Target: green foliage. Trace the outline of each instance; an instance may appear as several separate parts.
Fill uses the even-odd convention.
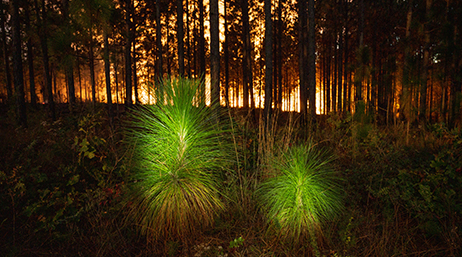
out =
[[[127,133],[127,137],[133,148],[133,157],[132,161],[134,175],[131,183],[133,191],[132,208],[131,213],[140,228],[141,233],[157,237],[179,237],[184,239],[199,227],[211,225],[217,212],[221,211],[224,207],[220,197],[219,185],[223,169],[228,165],[229,159],[227,152],[230,148],[222,139],[224,132],[216,103],[212,103],[211,107],[206,107],[201,85],[198,81],[180,79],[164,81],[156,91],[157,103],[153,106],[144,106],[134,109]]]
[[[314,231],[320,231],[323,222],[330,220],[338,214],[342,208],[342,204],[339,183],[339,177],[329,165],[333,158],[324,152],[315,148],[313,144],[308,144],[307,146],[303,145],[292,147],[284,154],[282,160],[273,164],[277,172],[276,176],[266,179],[261,185],[257,192],[260,199],[262,208],[269,223],[275,227],[283,237],[294,239],[297,242],[304,238],[314,235]]]
[[[235,238],[234,240],[230,241],[229,246],[230,249],[234,249],[238,248],[243,245],[244,241],[244,240],[241,235],[239,238]]]
[[[411,165],[397,165],[397,173],[393,173],[383,179],[383,184],[376,188],[371,186],[371,192],[373,196],[383,201],[385,213],[391,213],[393,209],[397,206],[403,207],[410,215],[418,221],[419,228],[429,235],[441,235],[443,231],[443,226],[447,226],[449,222],[461,222],[458,217],[462,217],[462,197],[459,193],[462,180],[461,163],[462,141],[456,133],[451,143],[436,153],[432,157],[422,160],[419,164]],[[435,134],[441,137],[441,132],[440,127],[435,125]]]
[[[2,222],[0,227],[2,236],[0,246],[5,254],[10,251],[15,254],[15,242],[22,242],[20,249],[32,249],[36,247],[60,247],[53,244],[69,239],[71,235],[88,226],[89,219],[94,219],[97,213],[105,213],[109,214],[110,210],[116,209],[117,203],[121,198],[123,186],[120,182],[120,177],[115,171],[119,169],[111,149],[111,142],[105,131],[101,114],[85,114],[76,122],[76,117],[65,116],[52,124],[41,119],[38,123],[33,115],[28,130],[12,130],[0,148],[6,161],[0,165],[0,218]],[[107,203],[112,202],[110,208]]]

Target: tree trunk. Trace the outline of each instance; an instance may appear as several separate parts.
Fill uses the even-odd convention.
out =
[[[345,64],[343,70],[344,71],[343,76],[343,107],[342,111],[345,113],[349,110],[348,106],[350,105],[348,94],[348,87],[349,83],[348,78],[349,78],[348,73],[348,68],[347,64],[349,63],[348,55],[349,57],[349,47],[348,42],[349,26],[348,19],[349,15],[348,10],[348,1],[344,1],[346,2],[342,2],[344,6],[344,25],[345,31],[343,39],[344,41],[344,62]]]
[[[18,125],[23,127],[27,127],[27,121],[24,91],[24,83],[22,62],[21,39],[20,21],[19,14],[19,1],[12,1],[12,15],[13,37],[13,67],[14,79],[15,91],[16,105],[17,119]]]
[[[283,64],[282,59],[283,59],[282,42],[282,37],[283,39],[282,32],[283,32],[282,25],[283,24],[282,19],[282,5],[284,1],[285,0],[279,0],[277,13],[278,11],[278,25],[277,36],[279,44],[279,49],[277,52],[278,67],[277,70],[277,80],[276,78],[277,85],[278,91],[277,89],[278,94],[277,97],[278,109],[282,111],[282,103],[283,105],[282,96],[282,68]]]
[[[132,5],[132,0],[127,0],[125,1],[126,5],[126,31],[125,54],[125,79],[126,95],[125,104],[127,107],[131,107],[133,103],[132,100],[132,81],[131,77],[132,71],[131,49],[132,43],[132,35],[131,37],[132,31],[131,19]]]
[[[198,2],[199,8],[199,67],[200,75],[205,77],[206,70],[205,53],[205,40],[204,33],[205,35],[204,20],[205,20],[204,13],[204,7],[203,0],[199,0],[199,4]]]
[[[103,30],[104,50],[104,60],[105,74],[106,90],[107,102],[108,114],[111,124],[113,119],[112,102],[111,84],[110,71],[109,48],[108,33],[108,27],[107,25],[103,25]]]
[[[206,72],[205,51],[205,38],[204,33],[205,35],[204,20],[205,20],[204,13],[204,7],[203,0],[198,0],[199,10],[199,47],[198,51],[199,63],[199,73],[203,80],[205,81]],[[205,83],[200,84],[202,85],[201,91],[204,92],[204,98],[206,93],[205,87]]]
[[[162,25],[161,23],[160,0],[156,0],[156,37],[157,53],[157,57],[156,82],[159,82],[163,77],[163,61],[162,40]]]
[[[220,64],[219,41],[219,17],[218,0],[210,0],[210,11],[211,43],[211,100],[212,104],[220,105]]]
[[[179,75],[184,78],[184,40],[183,9],[183,0],[177,0],[177,31],[178,51],[178,55]]]
[[[41,12],[37,1],[35,0],[35,6],[37,14],[39,27],[40,42],[42,51],[42,55],[44,71],[45,86],[47,95],[47,99],[50,113],[52,120],[55,121],[56,119],[55,103],[54,103],[52,83],[51,75],[50,70],[48,50],[47,23],[47,15],[45,3],[45,0],[42,0],[41,4]],[[40,12],[42,13],[40,17]]]
[[[243,100],[244,104],[243,105],[244,109],[249,107],[249,97],[251,89],[253,89],[252,63],[251,59],[252,57],[252,49],[250,37],[249,9],[248,4],[248,0],[241,0],[242,14],[242,23],[243,29],[242,31],[243,43]]]
[[[273,30],[272,26],[271,5],[271,0],[264,0],[265,25],[265,38],[264,42],[265,52],[265,94],[264,111],[264,115],[265,135],[269,134],[271,130],[272,110],[272,82],[273,60],[272,54],[273,40]]]
[[[33,108],[37,108],[37,97],[35,84],[34,63],[33,48],[32,39],[32,35],[28,35],[28,38],[26,46],[27,46],[27,56],[29,75],[29,80],[30,88],[29,86],[30,94],[31,104]],[[24,9],[25,9],[25,18],[26,30],[29,34],[31,32],[30,19],[30,13],[29,6],[26,5]]]
[[[307,110],[308,86],[308,71],[307,73],[308,59],[309,52],[307,41],[308,41],[307,12],[307,5],[306,0],[299,0],[299,25],[300,23],[299,32],[299,78],[300,82],[299,84],[300,112],[302,116],[302,122],[306,121]]]
[[[338,9],[340,19],[339,24],[338,37],[337,35],[339,48],[338,49],[338,55],[337,62],[338,62],[337,69],[338,67],[337,76],[337,110],[338,112],[342,112],[342,96],[343,78],[342,80],[343,72],[343,65],[344,61],[343,58],[344,54],[343,39],[343,23],[342,19],[344,19],[347,17],[342,17],[343,13],[343,0],[340,0],[338,5],[339,7],[339,11]]]
[[[93,35],[92,26],[90,26],[90,39],[89,58],[90,78],[91,79],[92,99],[93,106],[95,106],[96,102],[96,88],[95,73],[94,56],[93,43],[94,45],[93,39]]]
[[[132,51],[133,67],[132,72],[133,70],[133,78],[132,83],[133,81],[133,86],[135,98],[135,104],[140,104],[139,99],[138,83],[137,70],[137,60],[136,43],[136,39],[135,35],[136,33],[136,29],[134,28],[132,28],[132,35],[133,37],[131,41],[132,41],[132,45],[133,49]]]
[[[422,73],[421,78],[422,76],[420,95],[419,121],[425,123],[426,121],[427,92],[428,74],[430,59],[429,49],[430,47],[430,28],[429,23],[431,18],[430,15],[432,3],[432,0],[426,0],[426,20],[427,24],[424,24],[424,49],[423,47],[424,53],[423,58]]]
[[[224,51],[224,55],[225,75],[225,86],[224,84],[225,90],[225,97],[224,95],[225,101],[225,106],[229,108],[229,49],[228,42],[229,44],[228,33],[228,15],[227,2],[228,1],[224,0],[224,26],[225,32]]]
[[[65,63],[65,68],[64,66],[66,79],[68,89],[69,104],[69,108],[72,112],[74,106],[76,102],[75,94],[74,73],[73,68],[74,70],[74,62],[73,58],[72,53],[71,41],[67,41],[69,42],[65,47],[65,51],[66,59],[69,59]],[[66,26],[70,26],[69,17],[69,0],[62,0],[62,12],[63,20]],[[71,37],[69,30],[69,28],[65,28],[65,32],[66,32],[68,37]]]
[[[6,76],[5,77],[6,81],[7,96],[9,102],[13,99],[13,92],[11,75],[10,68],[9,57],[9,53],[7,41],[6,26],[5,16],[4,11],[6,11],[7,5],[7,4],[2,2],[5,0],[2,0],[1,5],[5,7],[0,10],[0,17],[2,29],[2,39],[3,53],[3,57],[5,69]]]
[[[314,0],[308,0],[308,20],[309,24],[308,39],[308,49],[309,53],[308,58],[308,75],[309,79],[308,83],[309,93],[309,101],[311,121],[315,121],[316,117],[316,52],[315,29],[315,15]]]

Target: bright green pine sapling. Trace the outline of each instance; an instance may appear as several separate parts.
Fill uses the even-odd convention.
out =
[[[321,231],[321,226],[324,222],[333,218],[342,210],[342,196],[339,184],[339,177],[329,165],[333,158],[324,152],[317,149],[311,144],[291,147],[282,157],[282,161],[275,161],[272,165],[276,172],[276,175],[263,181],[257,191],[261,206],[270,225],[269,229],[276,229],[277,233],[283,238],[292,240],[298,243],[305,238],[310,238],[313,244],[315,239],[314,236]],[[316,251],[317,246],[314,246]]]
[[[180,79],[164,80],[155,91],[157,103],[136,108],[131,115],[127,137],[133,148],[134,177],[131,183],[133,195],[131,202],[130,214],[140,228],[141,233],[154,238],[174,238],[185,239],[195,231],[213,224],[215,215],[225,208],[220,198],[220,173],[228,163],[228,148],[223,138],[225,131],[219,121],[217,102],[208,107],[205,103],[205,94],[200,90],[204,87],[199,81]]]

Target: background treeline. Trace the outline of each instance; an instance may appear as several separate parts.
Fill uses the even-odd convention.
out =
[[[312,114],[344,113],[355,111],[355,103],[364,103],[367,111],[381,123],[390,123],[398,120],[444,122],[452,127],[460,120],[462,52],[461,48],[462,2],[454,0],[374,0],[302,0],[296,1],[208,0],[21,0],[13,1],[3,0],[1,6],[1,81],[0,94],[2,102],[16,103],[18,123],[27,125],[25,103],[47,103],[52,119],[56,118],[54,103],[69,103],[70,108],[79,101],[107,102],[110,110],[113,103],[146,103],[152,101],[149,92],[159,79],[169,76],[200,77],[212,82],[211,98],[221,97],[222,106],[257,107],[270,106],[274,109],[295,110]]]

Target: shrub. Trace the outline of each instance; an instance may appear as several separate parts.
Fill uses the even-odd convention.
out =
[[[219,187],[221,171],[227,164],[228,156],[226,152],[231,147],[226,147],[223,139],[224,131],[219,123],[219,112],[217,103],[212,103],[211,107],[206,107],[202,84],[197,81],[181,79],[164,80],[156,91],[157,101],[155,105],[143,106],[135,109],[132,113],[127,135],[130,143],[133,148],[133,178],[131,182],[133,195],[130,213],[140,228],[141,233],[149,236],[168,238],[172,237],[185,239],[197,229],[213,224],[215,214],[224,208],[220,195]]]
[[[315,231],[320,231],[323,222],[333,218],[342,208],[341,195],[339,185],[339,178],[334,171],[329,165],[333,158],[322,151],[315,148],[312,144],[291,147],[284,155],[281,162],[274,162],[273,166],[276,171],[276,175],[263,182],[257,191],[259,197],[261,201],[262,208],[270,224],[284,237],[292,239],[297,242],[304,238],[311,236],[312,242],[314,239]]]

